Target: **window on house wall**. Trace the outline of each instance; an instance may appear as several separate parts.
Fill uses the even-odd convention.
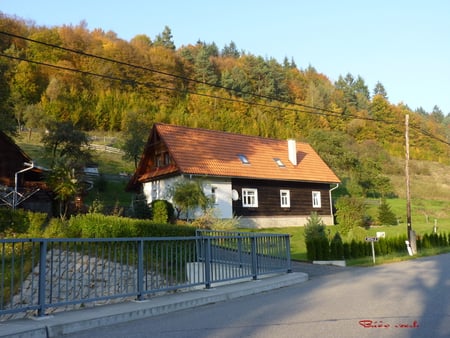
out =
[[[312,202],[313,208],[321,208],[321,195],[320,191],[313,191],[312,194]]]
[[[280,190],[280,206],[283,208],[289,208],[290,206],[290,191],[288,190]]]
[[[162,165],[162,158],[161,154],[157,154],[155,159],[155,163],[156,167],[161,167]]]
[[[164,165],[169,165],[170,163],[170,156],[168,152],[165,152],[164,155]]]
[[[213,203],[216,204],[217,204],[217,197],[216,195],[217,187],[213,186],[211,186],[211,193],[210,197]]]
[[[242,203],[243,207],[258,207],[258,200],[257,189],[253,189],[246,188],[242,189]]]

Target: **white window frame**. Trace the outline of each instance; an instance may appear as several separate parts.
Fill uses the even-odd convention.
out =
[[[312,191],[312,204],[313,208],[321,208],[321,192],[319,191]]]
[[[251,188],[243,188],[242,191],[242,206],[245,207],[252,207],[257,208],[258,206],[258,193],[257,189]]]
[[[280,191],[280,206],[283,208],[290,208],[290,190],[282,189]]]

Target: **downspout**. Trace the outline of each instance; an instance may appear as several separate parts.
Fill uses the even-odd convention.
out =
[[[339,183],[336,183],[336,186],[330,189],[329,191],[330,207],[331,216],[333,221],[333,226],[334,224],[334,219],[333,210],[332,195],[331,193],[339,187]]]
[[[24,166],[25,164],[28,168],[23,169],[15,173],[15,187],[13,197],[13,204],[12,202],[13,211],[16,207],[16,203],[18,202],[17,196],[18,192],[18,174],[25,172],[34,168],[34,163],[32,162],[30,163],[24,162]]]

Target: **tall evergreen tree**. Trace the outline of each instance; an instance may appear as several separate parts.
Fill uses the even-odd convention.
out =
[[[229,45],[225,45],[221,52],[221,56],[224,57],[240,58],[240,54],[234,42],[232,40]]]
[[[168,26],[165,26],[165,27],[162,33],[157,35],[155,39],[154,45],[157,46],[162,46],[169,49],[174,50],[176,49],[175,45],[173,41],[173,38],[171,30]]]
[[[373,91],[374,95],[374,96],[379,95],[380,95],[385,99],[387,100],[388,98],[387,93],[383,85],[379,82],[377,82]]]

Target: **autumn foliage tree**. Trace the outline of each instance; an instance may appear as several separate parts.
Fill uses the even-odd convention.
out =
[[[360,147],[374,142],[390,156],[400,157],[403,152],[403,131],[405,114],[409,114],[411,123],[411,156],[415,159],[424,159],[449,163],[450,153],[448,146],[435,138],[447,139],[450,117],[436,107],[429,113],[422,110],[414,111],[402,104],[396,105],[389,102],[387,92],[381,83],[376,84],[372,96],[362,76],[349,73],[340,76],[334,83],[311,65],[303,69],[298,67],[293,59],[280,62],[274,58],[255,55],[241,50],[232,41],[221,49],[213,42],[198,41],[184,46],[176,47],[171,29],[167,26],[153,38],[141,33],[128,41],[119,38],[116,33],[99,29],[89,30],[87,23],[49,27],[32,25],[26,21],[0,13],[0,51],[3,55],[0,59],[0,128],[11,133],[22,128],[44,129],[44,123],[36,124],[30,116],[30,112],[40,113],[41,121],[51,120],[61,123],[70,123],[79,131],[108,131],[141,134],[137,127],[128,126],[129,112],[138,112],[146,125],[161,122],[283,139],[288,138],[310,141],[318,152],[339,175],[343,175],[343,188],[355,195],[384,194],[390,187],[382,173],[385,163],[378,162],[377,153],[363,154]],[[131,145],[138,145],[130,137],[123,144],[125,150],[135,161],[139,146],[130,152]]]

